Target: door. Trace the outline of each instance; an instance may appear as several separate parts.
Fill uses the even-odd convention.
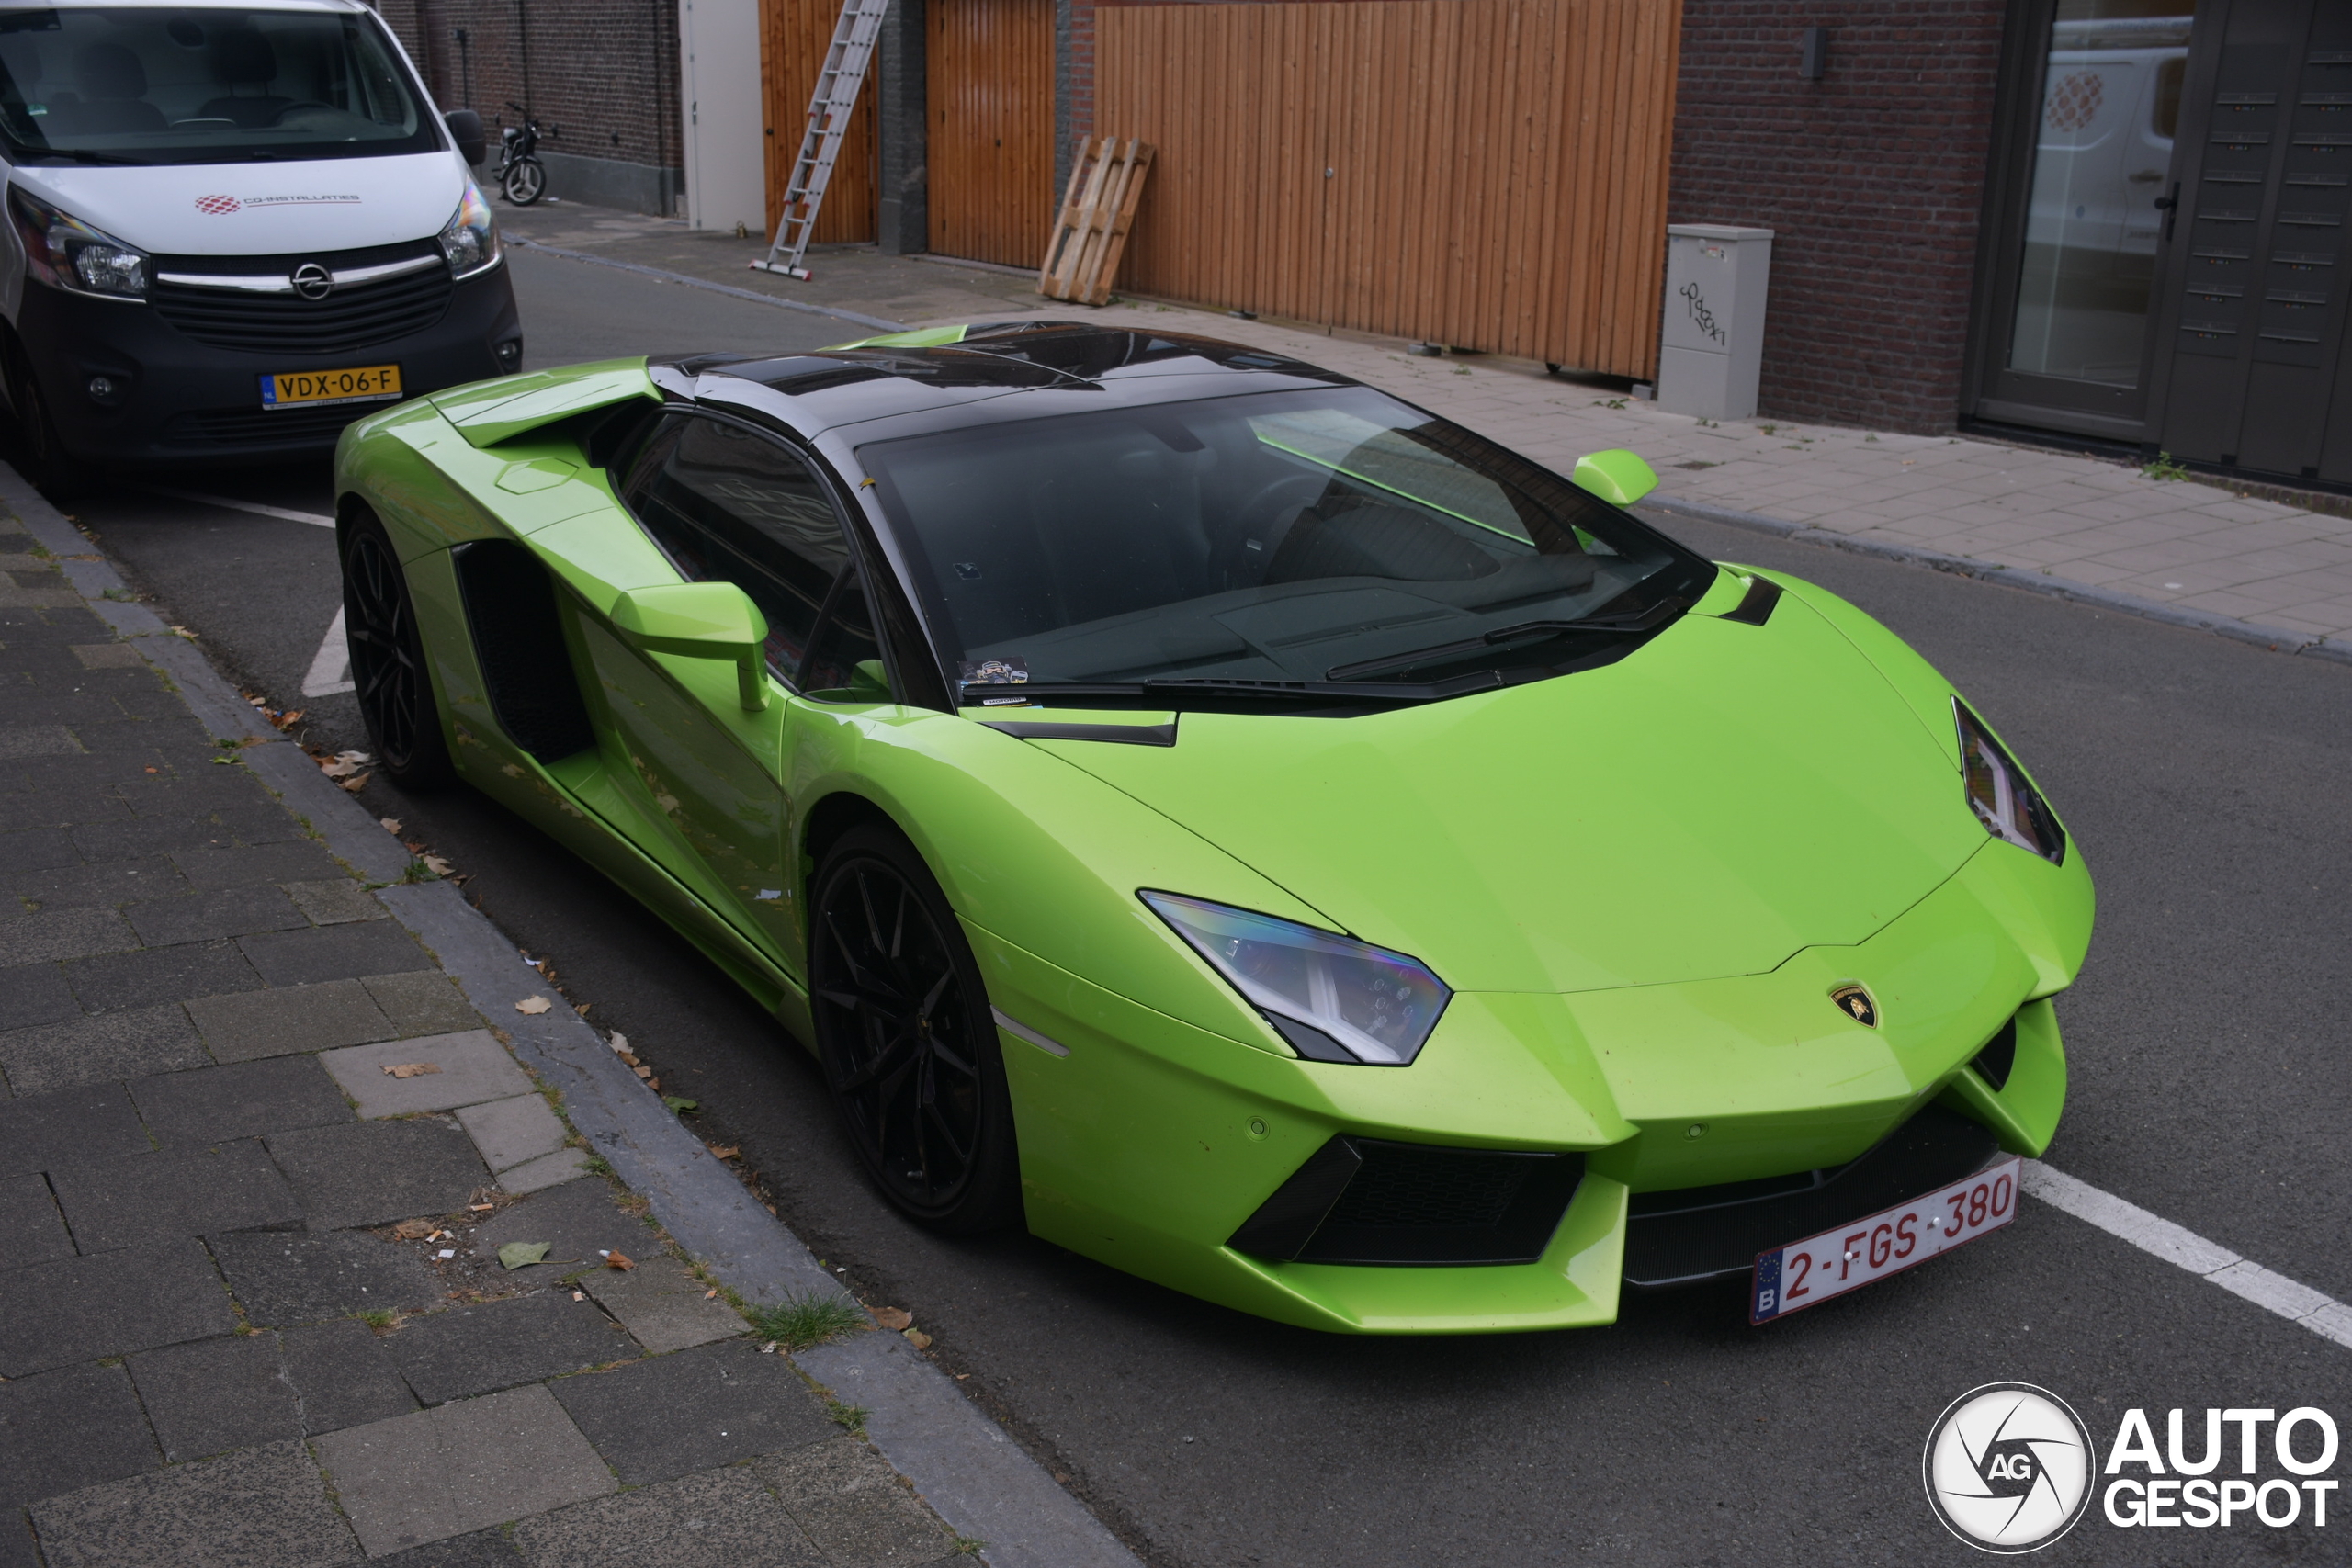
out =
[[[620,755],[606,760],[657,836],[639,847],[670,869],[790,975],[803,973],[805,950],[790,894],[796,881],[785,853],[786,762],[808,691],[819,699],[870,701],[888,690],[849,546],[824,484],[800,456],[772,436],[729,421],[699,414],[673,414],[632,463],[622,498],[655,543],[688,581],[729,581],[746,592],[766,617],[770,703],[759,713],[743,709],[732,663],[634,650],[605,625],[588,625],[585,637]]]
[[[2195,0],[2057,0],[2032,36],[2032,52],[2008,62],[2021,86],[2007,130],[2007,167],[1996,171],[1991,274],[1978,348],[1979,393],[1974,411],[1983,417],[2137,442],[2143,438],[2152,378],[2148,344],[2191,53],[2192,23],[2205,25]]]
[[[932,0],[926,10],[930,247],[940,254],[1029,268],[1041,266],[1059,193],[1054,191],[1054,0]]]
[[[2338,0],[2208,0],[2213,39],[2210,67],[2196,73],[2185,116],[2180,204],[2168,259],[2172,283],[2158,346],[2167,363],[2156,442],[2178,457],[2299,478],[2352,483],[2352,368],[2346,366],[2347,219],[2352,219],[2352,7]]]
[[[782,215],[783,202],[807,128],[809,101],[830,49],[842,6],[834,0],[761,0],[760,13],[766,183],[766,237],[772,241]],[[877,49],[851,115],[811,239],[814,243],[870,243],[876,238],[878,182],[876,100],[878,96],[880,52]]]

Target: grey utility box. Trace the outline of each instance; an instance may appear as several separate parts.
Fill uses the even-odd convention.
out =
[[[1668,225],[1667,283],[1656,398],[1661,410],[1709,419],[1747,419],[1756,412],[1773,230],[1708,224]]]

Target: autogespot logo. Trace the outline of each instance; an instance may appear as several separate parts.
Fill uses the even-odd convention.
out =
[[[1940,1521],[1964,1542],[1992,1553],[2015,1554],[2034,1551],[2064,1535],[2083,1516],[2090,1498],[2096,1458],[2087,1428],[2072,1409],[2053,1393],[2030,1384],[2001,1382],[1973,1389],[1949,1405],[1931,1428],[1923,1458],[1923,1474],[1929,1501]]]

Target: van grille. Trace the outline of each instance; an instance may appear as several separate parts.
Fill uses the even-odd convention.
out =
[[[455,286],[445,266],[435,266],[378,282],[343,285],[322,299],[162,281],[164,274],[261,276],[287,276],[304,262],[315,261],[332,272],[438,254],[431,241],[352,252],[312,255],[236,257],[156,257],[150,301],[161,315],[191,338],[209,346],[295,358],[348,354],[429,329],[439,321],[448,308]]]

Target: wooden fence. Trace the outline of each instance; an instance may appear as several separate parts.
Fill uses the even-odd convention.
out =
[[[1679,13],[1679,0],[1309,0],[1306,3],[1121,5],[1099,8],[1097,130],[1156,143],[1159,155],[1120,278],[1132,290],[1641,378],[1655,374]]]

